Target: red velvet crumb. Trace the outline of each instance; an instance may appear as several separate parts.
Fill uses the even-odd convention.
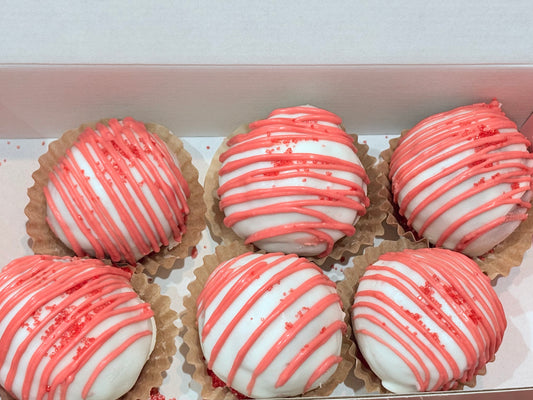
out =
[[[155,387],[153,387],[150,392],[150,396],[149,400],[166,400],[165,396],[159,393],[159,389]],[[167,400],[177,400],[174,398],[170,399]]]
[[[222,381],[219,377],[214,374],[212,370],[208,369],[207,371],[212,380],[212,383],[213,387],[227,387],[226,383]],[[230,387],[227,388],[240,400],[249,399],[249,398]],[[149,399],[152,400],[154,399]]]
[[[191,256],[194,260],[198,255],[198,249],[195,247],[193,247],[191,252]]]

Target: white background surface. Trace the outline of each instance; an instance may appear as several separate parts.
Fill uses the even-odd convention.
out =
[[[533,2],[529,0],[449,0],[443,1],[427,0],[344,0],[251,1],[243,0],[218,1],[170,0],[102,0],[80,1],[0,0],[0,63],[72,63],[195,64],[319,64],[514,63],[533,63]]]

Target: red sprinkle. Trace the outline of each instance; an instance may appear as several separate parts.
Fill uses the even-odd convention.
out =
[[[193,247],[193,248],[191,252],[191,256],[194,260],[198,255],[198,251],[197,247]]]

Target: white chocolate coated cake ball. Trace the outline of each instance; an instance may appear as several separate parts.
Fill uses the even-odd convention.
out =
[[[238,236],[264,250],[274,252],[294,253],[303,256],[327,256],[338,239],[355,234],[355,224],[366,211],[368,204],[367,189],[368,177],[357,155],[353,140],[340,126],[342,120],[331,112],[310,106],[301,106],[274,110],[268,118],[251,123],[249,132],[231,137],[228,142],[229,149],[220,156],[222,166],[219,172],[219,204],[225,215],[224,224],[232,229]]]
[[[150,305],[141,300],[130,284],[131,272],[103,264],[101,260],[34,255],[16,259],[3,268],[0,275],[0,384],[17,399],[70,400],[107,400],[119,398],[134,386],[155,345],[156,329]]]
[[[493,358],[500,345],[506,326],[506,320],[502,306],[487,277],[481,271],[476,263],[465,255],[445,249],[433,248],[385,253],[377,262],[367,267],[356,292],[352,312],[352,320],[357,345],[371,369],[381,380],[383,386],[393,392],[400,393],[454,389],[459,382],[467,382]]]
[[[236,391],[250,397],[276,397],[295,396],[313,389],[325,383],[333,374],[342,360],[341,347],[346,328],[341,302],[334,283],[315,265],[304,258],[280,253],[260,254],[246,253],[221,264],[214,270],[197,300],[197,318],[200,342],[207,366],[216,376]]]
[[[106,124],[98,123],[95,129],[87,127],[50,173],[48,185],[44,189],[47,205],[47,221],[55,235],[79,256],[90,255],[97,258],[109,258],[114,262],[124,261],[133,265],[145,255],[160,251],[161,246],[179,243],[186,229],[186,220],[189,210],[187,199],[190,194],[187,183],[180,170],[176,157],[158,136],[149,132],[143,123],[129,117],[119,121],[113,118]]]
[[[530,143],[517,129],[516,124],[506,117],[496,100],[488,104],[481,103],[462,107],[426,118],[406,133],[401,139],[391,158],[390,173],[393,194],[401,215],[405,217],[409,226],[436,246],[452,249],[473,257],[485,254],[511,234],[527,216],[527,211],[530,206],[533,160],[528,148]]]

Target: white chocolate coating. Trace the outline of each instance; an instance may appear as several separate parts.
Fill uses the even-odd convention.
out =
[[[211,275],[197,301],[197,317],[200,342],[208,367],[229,386],[248,397],[281,397],[298,395],[321,385],[331,377],[341,359],[341,348],[343,335],[345,331],[344,315],[334,283],[327,278],[320,269],[304,258],[276,253],[263,255],[248,253],[221,264]]]
[[[511,234],[526,217],[527,210],[530,206],[533,160],[528,150],[529,142],[516,130],[516,125],[505,116],[497,101],[487,104],[476,104],[459,108],[427,118],[419,123],[404,136],[392,157],[390,175],[394,197],[399,206],[400,212],[416,232],[437,246],[459,251],[470,256],[480,256],[489,251]]]
[[[145,125],[128,117],[121,121],[111,119],[107,126],[99,123],[95,129],[87,128],[50,174],[45,193],[47,201],[47,221],[59,239],[79,256],[90,255],[97,258],[109,258],[115,262],[125,261],[133,265],[139,259],[153,251],[158,253],[160,246],[178,243],[186,229],[185,222],[189,209],[187,205],[188,186],[181,173],[175,155],[170,152],[163,141],[146,130]]]
[[[37,255],[24,257],[13,261],[0,272],[0,330],[0,384],[19,400],[33,399],[52,400],[112,400],[120,397],[132,388],[155,345],[156,329],[152,311],[147,303],[142,302],[131,287],[128,273],[104,264],[98,260],[63,258]]]
[[[366,195],[368,178],[356,153],[352,138],[340,128],[340,117],[309,105],[273,111],[269,118],[250,124],[250,133],[235,136],[228,142],[229,148],[221,157],[222,167],[219,173],[219,187],[220,206],[226,216],[224,223],[248,243],[253,243],[259,248],[272,252],[278,251],[306,256],[324,256],[330,253],[335,242],[346,235],[351,236],[355,231],[354,226],[369,204]]]
[[[487,277],[480,270],[476,263],[464,255],[445,249],[432,248],[387,253],[367,269],[359,284],[352,309],[352,319],[357,345],[371,369],[381,380],[384,387],[396,393],[445,390],[453,388],[460,382],[467,382],[492,359],[500,345],[506,326],[506,320],[502,306]]]

